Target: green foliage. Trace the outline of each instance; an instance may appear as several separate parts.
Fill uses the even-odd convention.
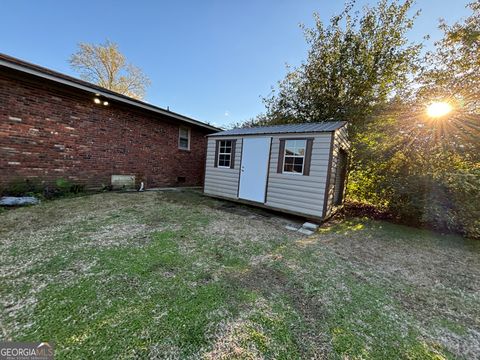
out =
[[[470,237],[480,239],[480,167],[458,171],[455,173],[440,173],[434,181],[443,191],[426,199],[425,210],[422,221],[427,224],[434,224],[438,227],[461,233]]]
[[[39,179],[26,179],[18,178],[13,180],[2,188],[0,192],[1,196],[24,196],[36,194],[42,192],[42,186],[38,180]]]
[[[71,182],[65,179],[59,178],[61,179],[57,179],[55,183],[56,187],[60,192],[65,193],[69,192],[72,185]]]
[[[453,105],[453,112],[445,119],[441,119],[442,127],[437,135],[438,143],[454,149],[458,152],[468,152],[470,157],[480,162],[480,132],[479,125],[480,80],[480,1],[474,1],[469,6],[472,12],[465,20],[449,26],[442,21],[439,27],[444,32],[444,36],[436,45],[435,50],[427,53],[423,61],[425,65],[416,81],[421,85],[417,93],[417,103],[423,104],[435,101],[446,101]]]
[[[413,25],[413,21],[416,16],[410,17],[409,11],[413,2],[409,0],[405,2],[382,0],[374,7],[365,7],[361,16],[354,10],[354,1],[347,4],[344,11],[339,15],[332,17],[328,26],[324,26],[319,15],[315,13],[315,28],[304,28],[305,35],[310,48],[306,62],[299,67],[288,72],[284,80],[279,83],[278,91],[274,92],[271,97],[265,99],[267,109],[266,122],[312,122],[331,119],[349,121],[356,127],[362,125],[373,112],[386,101],[392,92],[401,92],[408,83],[408,75],[417,68],[417,60],[421,45],[408,43],[406,34]]]
[[[75,184],[68,180],[60,178],[56,180],[54,185],[50,185],[42,183],[37,178],[27,179],[18,178],[9,183],[0,191],[0,195],[5,196],[35,196],[48,199],[73,195],[84,192],[84,185],[79,184]]]

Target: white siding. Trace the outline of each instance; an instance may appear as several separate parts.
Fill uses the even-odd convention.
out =
[[[242,138],[222,137],[222,140],[236,140],[235,158],[234,169],[226,168],[222,168],[214,167],[215,161],[215,145],[217,139],[210,137],[208,139],[207,150],[205,174],[204,191],[207,194],[232,198],[236,199],[237,197],[240,164],[241,160],[241,156]]]
[[[318,217],[322,216],[324,201],[324,191],[327,175],[330,146],[331,132],[324,132],[326,133],[284,134],[276,135],[272,136],[272,145],[270,159],[270,168],[267,192],[267,200],[266,205],[276,208]],[[277,167],[279,155],[280,138],[314,138],[312,146],[312,153],[310,171],[310,175],[306,176],[302,175],[277,173]]]
[[[324,217],[323,213],[325,201],[324,195],[326,186],[332,136],[332,132],[325,132],[321,133],[284,134],[264,135],[252,135],[248,137],[271,137],[272,139],[266,199],[265,205],[274,208],[319,218]],[[235,169],[214,168],[215,146],[215,141],[221,138],[209,137],[208,141],[204,192],[211,195],[237,199],[241,161],[242,141],[246,136],[224,137],[220,139],[236,139]],[[280,138],[313,138],[310,172],[309,176],[301,175],[277,173],[277,166],[279,155]],[[345,126],[335,132],[333,137],[334,141],[333,148],[336,153],[340,147],[348,149]],[[334,153],[331,166],[333,171],[330,177],[330,195],[327,210],[327,216],[332,210],[333,192],[335,177],[336,162]]]

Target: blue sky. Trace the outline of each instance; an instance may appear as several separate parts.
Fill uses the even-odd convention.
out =
[[[8,54],[71,75],[77,76],[69,67],[68,59],[80,41],[98,43],[108,39],[118,43],[121,50],[132,63],[142,68],[152,81],[147,93],[146,101],[198,119],[220,125],[246,120],[265,110],[260,99],[285,75],[285,64],[298,65],[305,57],[307,48],[298,23],[312,24],[312,12],[317,11],[325,21],[343,8],[343,1],[309,0],[228,0],[128,1],[2,0],[0,14],[0,52]],[[433,35],[429,45],[440,36],[437,26],[439,17],[451,23],[469,14],[465,7],[469,0],[418,0],[415,9],[422,9],[422,13],[409,37],[414,41],[421,41],[425,34]],[[361,5],[375,2],[365,0],[357,2]]]

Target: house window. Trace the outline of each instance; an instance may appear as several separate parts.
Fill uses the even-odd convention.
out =
[[[233,141],[231,140],[221,140],[223,141],[219,141],[218,156],[218,167],[225,167],[230,168],[232,159],[230,158],[232,157]]]
[[[185,150],[189,150],[190,148],[190,128],[180,127],[179,132],[179,148]]]
[[[307,140],[285,140],[285,146],[283,168],[283,173],[288,173],[303,174],[305,160],[306,146]]]

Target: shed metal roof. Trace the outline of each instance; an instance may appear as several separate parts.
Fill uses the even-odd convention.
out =
[[[334,131],[342,127],[348,123],[345,121],[326,121],[324,122],[313,123],[291,124],[280,125],[246,128],[241,128],[223,131],[207,135],[212,137],[223,136],[255,135],[262,134],[270,134],[295,133],[329,132]]]

